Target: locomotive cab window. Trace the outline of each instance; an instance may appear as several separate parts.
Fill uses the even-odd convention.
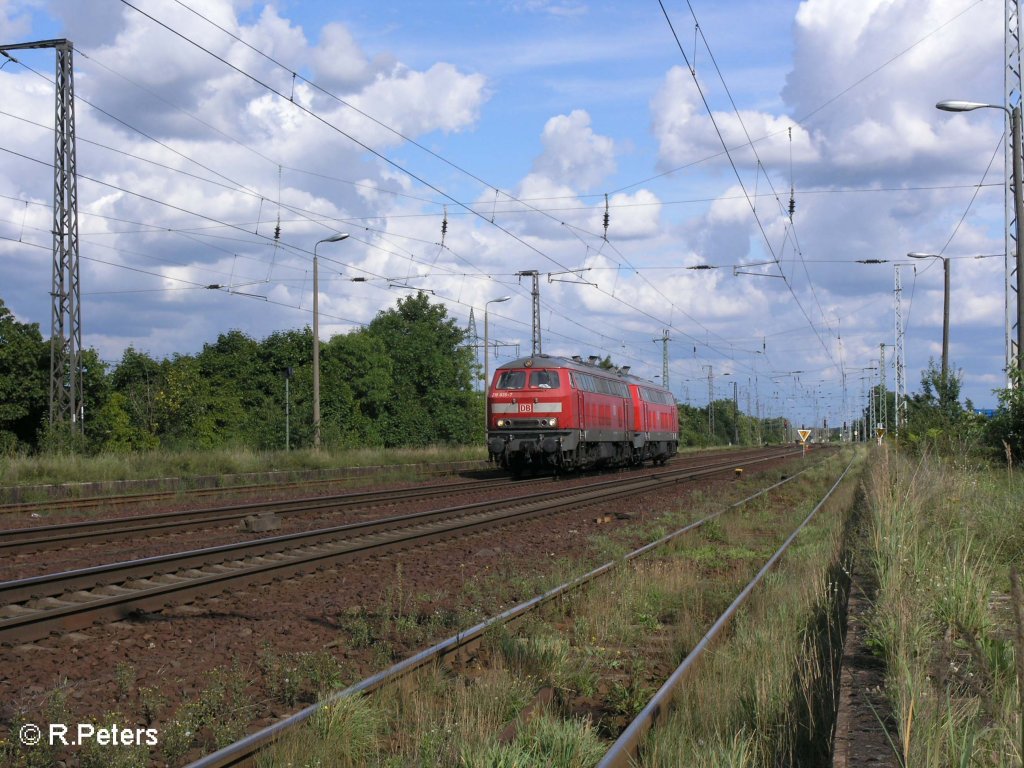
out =
[[[496,385],[496,389],[524,389],[526,382],[526,371],[504,371],[499,378]]]
[[[530,388],[557,389],[560,385],[558,372],[554,371],[534,371],[530,373]]]

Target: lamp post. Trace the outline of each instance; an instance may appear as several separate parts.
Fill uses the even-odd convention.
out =
[[[499,303],[509,301],[512,297],[507,295],[494,299],[485,302],[484,325],[484,347],[483,351],[484,359],[484,388],[485,408],[486,406],[487,390],[489,386],[489,360],[488,356],[489,342],[489,329],[488,306],[491,303]]]
[[[342,241],[350,236],[346,233],[340,233],[317,241],[314,246],[313,269],[313,361],[313,407],[314,449],[319,450],[321,446],[320,393],[319,331],[318,310],[318,265],[317,248],[321,243]]]
[[[709,399],[708,406],[708,415],[709,439],[713,438],[714,432],[713,396],[713,365],[701,365],[701,369],[707,371]]]
[[[953,100],[946,100],[936,104],[937,109],[953,112],[966,112],[981,108],[1001,109],[1008,114],[1011,126],[1011,150],[1013,157],[1013,196],[1016,225],[1015,230],[1016,243],[1017,335],[1017,360],[1011,358],[1009,346],[1010,341],[1007,337],[1007,369],[1016,363],[1018,371],[1024,370],[1024,293],[1022,283],[1022,274],[1024,274],[1024,248],[1022,242],[1024,235],[1024,188],[1022,184],[1022,120],[1020,103],[1012,108],[1002,105]],[[1009,308],[1007,300],[1007,312]]]
[[[913,252],[907,254],[909,258],[921,259],[932,258],[941,259],[943,263],[944,279],[943,337],[942,346],[941,374],[944,384],[948,374],[949,340],[950,289],[950,258],[935,254]]]

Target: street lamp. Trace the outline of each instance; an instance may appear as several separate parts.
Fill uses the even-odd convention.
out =
[[[1021,241],[1024,236],[1024,188],[1022,184],[1022,124],[1021,107],[1019,103],[1011,109],[1003,105],[953,100],[937,102],[936,106],[939,110],[954,112],[966,112],[981,108],[1000,109],[1007,113],[1011,124],[1011,149],[1012,155],[1013,193],[1016,228],[1017,316],[1017,358],[1016,362],[1018,370],[1024,370],[1024,293],[1022,283],[1022,273],[1024,273],[1024,248]],[[1015,362],[1011,358],[1009,346],[1009,338],[1007,338],[1007,369]],[[1009,308],[1007,296],[1007,313]]]
[[[507,295],[491,300],[485,302],[484,325],[484,347],[483,351],[484,357],[484,389],[485,405],[486,407],[487,392],[489,385],[489,361],[488,357],[489,339],[488,306],[491,303],[499,303],[509,301],[512,297]]]
[[[739,431],[738,388],[738,381],[735,377],[732,382],[733,388],[733,407],[734,429],[734,444],[738,446],[739,444]],[[732,376],[732,373],[724,373],[723,376]]]
[[[321,446],[320,393],[319,329],[318,312],[318,265],[317,248],[321,243],[342,241],[350,236],[346,233],[340,233],[317,241],[314,247],[313,270],[313,375],[313,409],[314,449],[319,450]]]
[[[907,254],[909,258],[920,259],[934,258],[941,259],[943,263],[944,279],[944,296],[942,352],[941,373],[944,387],[948,372],[949,342],[950,287],[950,258],[935,254],[913,252]]]

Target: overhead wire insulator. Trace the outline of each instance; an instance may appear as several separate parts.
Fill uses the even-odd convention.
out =
[[[791,187],[791,192],[788,211],[790,220],[792,220],[795,210],[795,186],[793,180],[792,142],[792,126],[788,127],[789,143],[790,165]]]
[[[444,247],[446,234],[448,229],[447,210],[447,206],[444,206],[444,215],[441,227],[441,246]]]
[[[274,241],[280,241],[281,225],[281,199],[282,177],[282,166],[279,164],[279,178],[278,201],[277,218],[274,235]]]
[[[606,192],[605,196],[605,209],[603,217],[604,239],[607,240],[607,234],[610,221],[609,205],[608,196]]]

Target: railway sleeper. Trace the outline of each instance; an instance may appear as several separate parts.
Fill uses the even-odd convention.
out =
[[[5,619],[12,619],[27,615],[28,614],[38,613],[38,611],[18,604],[10,604],[0,608],[0,620]]]
[[[110,584],[95,588],[89,591],[96,597],[115,597],[130,594],[136,591],[119,585]]]
[[[96,595],[90,592],[84,591],[75,591],[77,592],[67,593],[62,596],[62,599],[78,603],[83,603],[92,601],[96,599]]]

